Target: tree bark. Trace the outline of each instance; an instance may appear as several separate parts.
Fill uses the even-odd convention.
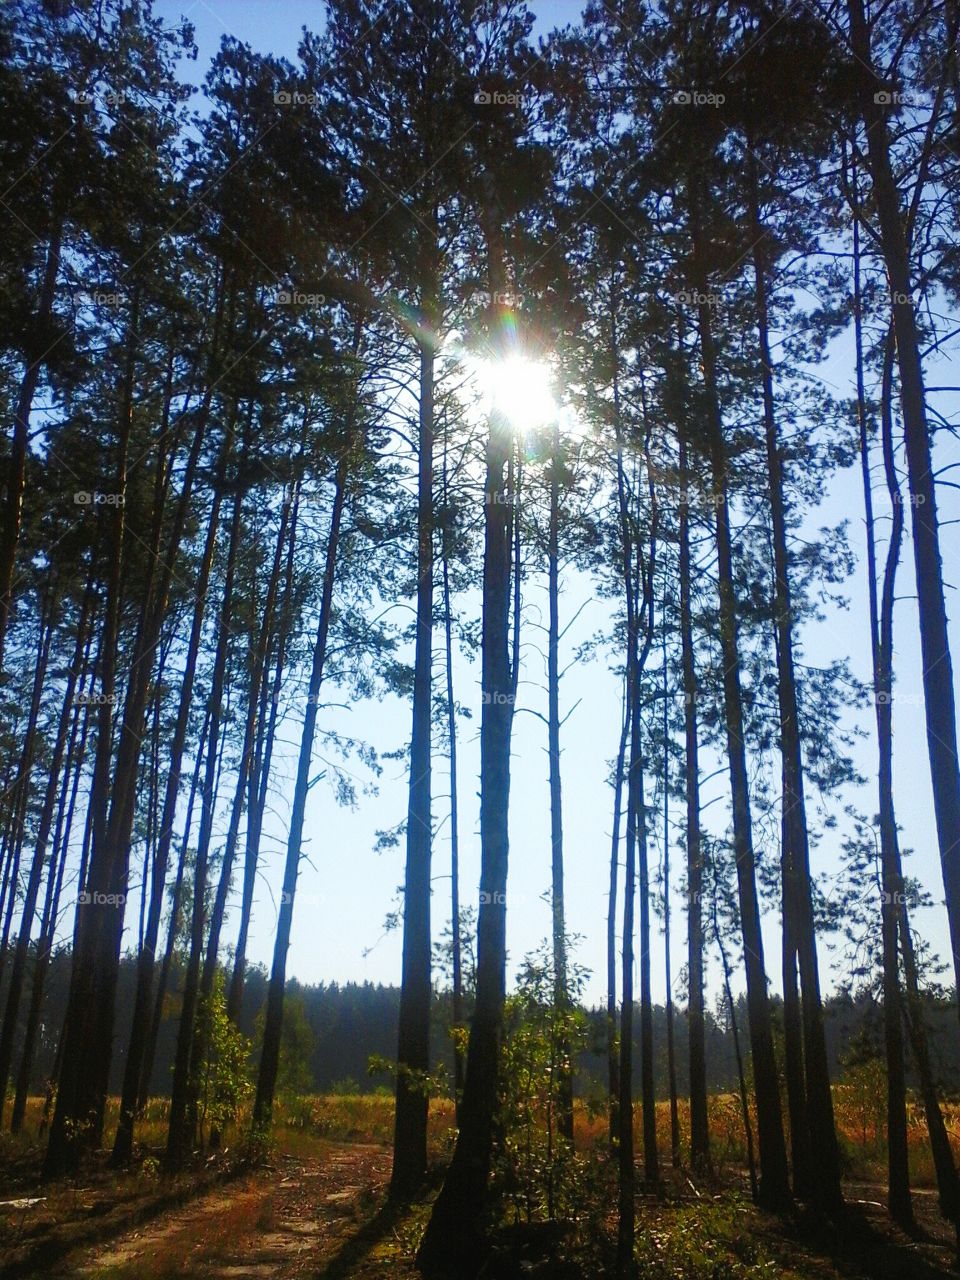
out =
[[[5,496],[3,534],[0,543],[0,671],[2,671],[5,641],[11,618],[14,594],[16,556],[20,535],[28,449],[29,423],[41,371],[49,350],[28,352],[17,398]],[[48,245],[36,316],[38,332],[44,333],[52,313],[61,254],[63,223],[58,219],[53,227]]]
[[[960,1239],[960,1180],[940,1104],[931,1062],[915,953],[909,922],[905,893],[900,896],[900,936],[902,941],[907,998],[907,1026],[921,1087],[921,1091],[937,1182],[940,1213],[952,1223]]]
[[[300,861],[307,796],[310,786],[310,771],[333,602],[333,594],[351,458],[346,450],[337,467],[319,616],[313,653],[307,701],[301,738],[286,855],[283,884],[265,1013],[263,1040],[252,1121],[254,1133],[265,1133],[270,1125],[279,1064],[287,959]],[[348,437],[347,450],[358,447],[351,441],[352,429]]]
[[[233,589],[242,513],[242,493],[238,486],[233,502],[223,593],[217,632],[217,641],[209,703],[210,718],[194,879],[189,956],[185,976],[172,1083],[166,1161],[168,1169],[175,1172],[182,1167],[195,1136],[190,1104],[193,1087],[191,1072],[200,1065],[191,1061],[199,999],[199,987],[206,917],[206,896],[209,853],[214,817],[214,792],[218,768],[218,750],[225,678],[233,612]]]
[[[78,882],[87,899],[78,903],[70,988],[62,1035],[59,1085],[43,1170],[47,1178],[78,1170],[81,1154],[100,1145],[107,1078],[101,1058],[109,1058],[109,1046],[98,1039],[105,1013],[102,1004],[110,983],[105,983],[104,964],[119,920],[122,925],[124,890],[116,885],[114,851],[108,833],[110,769],[113,754],[114,702],[116,696],[119,635],[123,581],[125,526],[124,511],[139,332],[139,290],[135,290],[131,303],[121,388],[115,485],[105,610],[99,660],[101,687],[95,757],[89,802],[90,822],[90,857],[86,880]],[[90,1054],[90,1044],[103,1044],[101,1054]]]
[[[452,1023],[458,1033],[463,1026],[462,948],[460,918],[459,820],[458,791],[456,705],[454,698],[451,588],[450,579],[450,559],[454,533],[452,509],[450,505],[447,458],[447,430],[445,429],[443,463],[443,502],[444,516],[442,554],[442,577],[445,649],[447,724],[449,752],[451,854],[451,939],[452,961]],[[456,1114],[458,1125],[464,1078],[465,1058],[458,1037],[454,1050],[454,1089]]]
[[[121,1095],[118,1123],[112,1154],[113,1163],[121,1164],[130,1160],[133,1149],[133,1134],[149,1026],[156,955],[168,865],[180,788],[183,756],[187,735],[206,607],[207,594],[215,549],[222,498],[222,487],[219,483],[214,490],[206,538],[196,584],[196,603],[181,680],[177,717],[169,751],[163,808],[153,866],[149,907],[143,945],[139,952],[133,1010]],[[224,465],[230,441],[224,447]]]
[[[245,723],[236,783],[214,901],[210,915],[206,947],[198,991],[198,1014],[196,1018],[189,1073],[188,1127],[192,1127],[197,1105],[197,1090],[208,1055],[211,1011],[220,941],[239,838],[239,831],[254,755],[261,698],[261,690],[273,626],[290,507],[284,506],[277,537],[269,581],[247,689]],[[211,1146],[219,1145],[219,1132],[211,1130]]]
[[[899,908],[896,895],[902,892],[892,784],[892,635],[895,580],[902,542],[903,516],[895,474],[886,473],[893,505],[891,530],[884,570],[882,620],[877,587],[877,563],[868,418],[864,375],[859,198],[855,195],[853,213],[854,312],[857,400],[861,474],[864,498],[869,612],[874,699],[878,738],[878,778],[883,896],[881,906],[883,973],[883,1002],[887,1098],[888,1207],[893,1219],[908,1232],[915,1228],[909,1176],[906,1075],[904,1055],[903,1016],[898,939]],[[892,330],[885,348],[881,396],[885,460],[888,451],[886,442],[892,434],[891,412],[893,341]],[[853,190],[858,190],[855,170],[852,176]]]
[[[607,959],[607,1031],[606,1040],[608,1067],[609,1131],[611,1147],[615,1152],[619,1137],[619,1105],[620,1083],[619,1042],[617,1018],[616,935],[620,845],[621,841],[622,801],[627,745],[629,738],[629,703],[625,681],[623,704],[623,719],[613,779],[614,801],[611,843],[606,939]]]
[[[764,958],[751,819],[741,684],[741,672],[728,498],[727,461],[717,381],[716,356],[707,291],[707,275],[701,264],[702,250],[697,193],[692,191],[691,208],[695,282],[700,301],[698,312],[711,465],[717,556],[720,643],[723,661],[724,714],[730,777],[739,902],[747,984],[748,1014],[756,1099],[760,1174],[758,1193],[761,1206],[778,1211],[788,1207],[791,1199]]]
[[[82,770],[90,719],[90,704],[79,704],[75,707],[60,791],[40,932],[36,950],[33,978],[19,1066],[16,1077],[15,1094],[11,1122],[11,1133],[22,1132],[46,978],[58,920],[59,904],[69,848],[69,840]],[[91,631],[84,657],[84,667],[89,661]]]
[[[165,999],[174,955],[188,848],[196,797],[200,784],[204,760],[204,747],[209,729],[211,714],[208,704],[198,741],[198,747],[188,797],[176,873],[171,896],[170,917],[166,943],[155,994],[152,1003],[152,1009],[140,1072],[136,1111],[142,1111],[148,1099]]]
[[[719,923],[718,904],[719,888],[715,883],[712,906],[714,936],[720,955],[724,978],[724,990],[729,1013],[737,1067],[740,1105],[745,1137],[751,1193],[755,1203],[759,1202],[760,1194],[754,1150],[753,1128],[750,1113],[743,1057],[731,983],[731,970]]]
[[[404,892],[402,968],[398,1032],[394,1150],[390,1192],[393,1197],[407,1197],[421,1185],[427,1170],[427,1131],[429,1096],[425,1080],[430,1067],[431,953],[432,757],[433,575],[433,491],[435,351],[430,338],[420,343],[418,470],[416,634]]]
[[[562,1019],[567,1016],[570,1008],[564,899],[564,885],[559,692],[559,553],[561,449],[559,423],[555,421],[552,431],[552,452],[549,483],[548,568],[548,644],[547,667],[548,693],[548,746],[551,844],[551,894],[554,1001],[555,1011]],[[560,1059],[558,1077],[558,1132],[571,1145],[574,1137],[573,1076],[569,1039],[564,1031],[557,1046]]]
[[[960,985],[960,781],[953,672],[947,620],[930,436],[926,413],[923,370],[911,275],[909,243],[890,155],[890,140],[883,109],[874,92],[883,85],[873,66],[870,32],[862,0],[848,0],[852,50],[857,61],[868,70],[860,88],[860,112],[866,129],[869,166],[893,313],[910,500],[920,631],[927,738],[938,841],[956,982]]]
[[[284,586],[277,628],[277,640],[273,679],[268,692],[268,682],[264,680],[258,733],[260,738],[256,749],[248,786],[248,809],[243,886],[239,929],[226,1005],[227,1016],[234,1024],[238,1024],[242,1007],[246,965],[246,952],[256,878],[259,862],[260,844],[275,742],[280,700],[293,603],[295,555],[300,490],[298,483],[291,504],[289,537],[284,575]],[[264,701],[269,702],[269,720],[263,724],[266,713]]]
[[[681,1167],[681,1146],[677,1088],[671,946],[671,910],[669,796],[670,780],[669,755],[670,738],[667,671],[666,607],[664,603],[662,638],[663,711],[662,716],[663,750],[663,892],[664,914],[664,952],[666,1007],[666,1024],[671,1142],[671,1163],[674,1170]]]
[[[711,1165],[707,1103],[704,997],[703,859],[700,822],[698,722],[697,711],[698,685],[695,661],[692,617],[689,512],[690,495],[687,445],[682,428],[679,437],[680,507],[678,520],[681,654],[684,698],[687,885],[688,1033],[691,1122],[691,1163],[694,1171],[702,1174],[709,1171]]]
[[[469,1040],[460,1127],[451,1164],[434,1206],[416,1259],[424,1274],[470,1273],[481,1253],[496,1106],[505,993],[507,875],[509,848],[508,814],[514,689],[508,648],[512,549],[510,507],[504,503],[507,465],[511,450],[509,426],[496,412],[491,417],[486,450],[482,622],[481,809],[481,866],[476,995]],[[506,291],[499,208],[488,174],[483,175],[487,188],[486,230],[491,297],[496,299]],[[495,303],[489,313],[492,342],[499,341],[500,317]]]
[[[795,938],[800,979],[806,1106],[812,1198],[824,1209],[834,1213],[842,1204],[839,1155],[834,1118],[824,1026],[809,865],[809,843],[804,794],[802,750],[794,656],[793,611],[784,473],[774,401],[773,368],[769,337],[766,236],[760,213],[757,168],[753,148],[747,148],[747,162],[750,190],[756,308],[764,415],[764,428],[774,551],[774,601],[782,771],[782,810],[786,889],[794,906]]]
[[[23,743],[12,793],[7,835],[10,846],[10,872],[6,910],[0,940],[0,977],[4,971],[9,951],[9,939],[17,903],[20,864],[25,842],[31,778],[37,745],[42,698],[54,628],[52,617],[55,591],[50,590],[40,608],[37,658],[34,668],[34,677]],[[32,896],[28,934],[31,926],[39,880],[34,883],[34,873],[40,871],[34,858],[26,889],[27,899]],[[7,1045],[8,1056],[12,1049],[12,1039]],[[26,955],[26,942],[23,949],[23,963]],[[17,955],[21,948],[18,940]],[[10,1026],[11,1037],[14,1029]]]
[[[83,678],[84,658],[88,646],[87,625],[93,594],[92,581],[88,581],[78,620],[74,654],[68,671],[58,725],[36,837],[33,857],[24,896],[19,933],[7,990],[7,997],[0,1037],[0,1120],[1,1124],[14,1048],[14,1041],[25,979],[30,940],[46,861],[46,852],[60,787],[60,774],[71,724],[75,721],[74,704],[77,682]],[[53,883],[54,877],[52,869],[48,880]]]

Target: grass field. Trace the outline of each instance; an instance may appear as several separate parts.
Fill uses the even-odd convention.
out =
[[[123,1173],[109,1169],[105,1153],[76,1180],[51,1186],[36,1182],[42,1145],[36,1140],[42,1100],[31,1098],[24,1136],[0,1140],[0,1276],[101,1276],[116,1280],[171,1280],[174,1276],[221,1277],[249,1274],[334,1280],[414,1280],[413,1258],[433,1192],[399,1212],[385,1203],[393,1125],[393,1099],[381,1093],[317,1095],[279,1101],[270,1147],[256,1167],[243,1163],[244,1123],[225,1134],[223,1148],[174,1181],[160,1175],[168,1103],[152,1100],[138,1132],[141,1161]],[[669,1172],[669,1106],[659,1103],[656,1120],[667,1184],[658,1196],[641,1196],[635,1251],[643,1280],[830,1280],[844,1276],[923,1278],[948,1275],[949,1236],[936,1213],[932,1166],[920,1111],[910,1108],[910,1155],[924,1240],[908,1241],[891,1227],[882,1208],[884,1169],[884,1110],[864,1089],[838,1085],[834,1097],[851,1205],[843,1232],[832,1234],[811,1221],[773,1219],[756,1211],[744,1193],[744,1133],[736,1095],[714,1095],[708,1107],[716,1177],[695,1187],[684,1172]],[[609,1242],[614,1236],[615,1174],[607,1153],[607,1117],[584,1103],[576,1111],[576,1145],[584,1178],[584,1201],[562,1246],[571,1277],[603,1273],[610,1264]],[[430,1109],[430,1145],[439,1166],[447,1159],[455,1137],[453,1104],[436,1098]],[[959,1154],[960,1108],[945,1108],[950,1132]],[[116,1120],[116,1099],[108,1109],[107,1144]],[[681,1129],[685,1136],[689,1111],[680,1103]],[[513,1205],[515,1229],[527,1227]],[[637,1152],[642,1150],[638,1107]]]
[[[274,1125],[277,1142],[289,1153],[310,1152],[312,1139],[390,1144],[393,1134],[393,1096],[383,1090],[364,1094],[319,1094],[278,1100]],[[857,1180],[882,1181],[885,1176],[885,1098],[858,1085],[834,1085],[834,1109],[846,1176]],[[713,1156],[719,1171],[744,1168],[746,1161],[746,1146],[739,1099],[734,1093],[711,1095],[707,1104]],[[921,1105],[913,1100],[907,1105],[911,1182],[918,1187],[934,1187],[936,1178]],[[15,1140],[9,1133],[0,1134],[0,1162],[7,1164],[35,1148],[43,1100],[37,1097],[29,1099],[24,1134]],[[607,1142],[607,1114],[578,1102],[575,1121],[576,1145],[582,1152]],[[433,1153],[441,1157],[450,1150],[454,1137],[454,1106],[449,1099],[432,1099],[430,1110],[430,1140]],[[138,1129],[138,1140],[145,1150],[161,1150],[165,1142],[168,1106],[167,1099],[151,1099]],[[948,1102],[942,1106],[949,1136],[960,1160],[960,1104]],[[662,1101],[657,1106],[658,1143],[666,1158],[670,1150],[669,1103]],[[116,1124],[118,1099],[109,1099],[106,1132],[108,1145]],[[685,1099],[679,1099],[679,1114],[683,1142],[689,1135],[689,1107]],[[246,1116],[226,1137],[227,1144],[243,1140]],[[637,1104],[634,1117],[637,1142],[642,1140],[642,1110]]]

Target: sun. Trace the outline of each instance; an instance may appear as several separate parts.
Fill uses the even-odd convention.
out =
[[[474,361],[472,372],[488,409],[497,411],[517,430],[527,430],[542,426],[554,420],[558,413],[551,370],[545,363],[524,356],[511,356],[493,360]]]

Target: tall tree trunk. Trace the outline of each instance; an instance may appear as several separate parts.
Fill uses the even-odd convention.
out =
[[[669,761],[670,730],[668,697],[669,685],[667,674],[666,602],[665,600],[662,629],[663,706],[662,721],[663,745],[663,893],[664,915],[664,952],[666,1007],[666,1024],[671,1142],[671,1165],[676,1170],[681,1164],[680,1131],[677,1086],[672,975],[671,938],[670,832],[669,805],[670,774]]]
[[[33,857],[24,896],[20,928],[7,990],[7,998],[0,1038],[0,1124],[13,1055],[15,1037],[26,971],[30,941],[45,865],[47,846],[54,817],[57,797],[60,790],[60,775],[71,724],[76,721],[74,702],[78,680],[82,679],[85,653],[88,647],[87,624],[93,596],[92,578],[88,583],[79,614],[74,654],[68,672],[53,751],[49,766],[43,803],[39,818]],[[48,880],[53,883],[54,877],[52,869]]]
[[[681,653],[684,697],[687,885],[688,1035],[691,1123],[691,1165],[696,1172],[703,1173],[711,1168],[707,1106],[704,997],[703,861],[700,818],[698,722],[697,711],[698,683],[695,663],[691,595],[691,563],[689,517],[690,490],[687,445],[682,429],[679,437],[680,505],[678,525]]]
[[[769,336],[767,282],[766,237],[760,214],[757,166],[753,148],[747,147],[747,164],[750,187],[755,293],[764,413],[764,427],[774,552],[774,599],[782,771],[782,806],[787,878],[795,908],[796,945],[802,997],[803,1053],[813,1199],[823,1208],[834,1212],[841,1206],[840,1167],[825,1037],[809,865],[809,844],[804,795],[802,751],[794,658],[793,611],[783,462],[774,404],[773,367]]]
[[[860,110],[866,129],[869,167],[893,314],[910,499],[919,617],[927,738],[936,823],[956,982],[960,986],[960,783],[954,683],[946,610],[931,444],[926,412],[922,360],[912,284],[908,235],[890,155],[890,141],[883,106],[875,90],[885,87],[873,64],[870,32],[862,0],[848,0],[852,50],[858,62],[871,73],[861,78]]]
[[[508,817],[514,689],[508,648],[512,549],[510,507],[504,504],[507,463],[512,449],[508,424],[496,413],[491,415],[486,451],[482,625],[481,808],[481,865],[476,994],[468,1048],[460,1127],[450,1168],[434,1206],[417,1256],[420,1268],[427,1274],[469,1271],[475,1265],[482,1242],[497,1095],[505,992],[506,936],[506,901],[509,843]],[[491,298],[496,299],[506,291],[499,208],[488,174],[483,175],[487,188],[486,228]],[[494,303],[489,314],[491,341],[495,350],[501,340],[499,310]]]
[[[194,880],[189,956],[185,976],[172,1083],[166,1162],[172,1172],[181,1169],[194,1137],[193,1118],[189,1113],[193,1083],[190,1073],[201,1065],[191,1061],[198,1010],[200,974],[203,953],[209,854],[214,817],[214,793],[218,767],[218,749],[227,663],[233,613],[233,589],[242,513],[242,491],[238,485],[233,502],[223,593],[217,632],[217,641],[209,703],[210,719]]]
[[[609,1131],[611,1147],[615,1151],[619,1138],[619,1105],[620,1083],[619,1041],[617,1020],[616,937],[619,867],[622,817],[622,802],[627,746],[630,728],[630,711],[625,678],[621,732],[613,778],[614,798],[610,861],[606,938],[607,980],[607,999],[606,1042],[608,1065]]]
[[[6,634],[10,623],[14,596],[16,555],[20,536],[28,450],[29,423],[41,371],[50,349],[48,345],[44,350],[27,352],[14,414],[14,424],[5,490],[3,530],[0,542],[0,671],[2,671]],[[46,334],[52,313],[61,254],[63,223],[58,219],[51,232],[38,301],[35,330],[40,335]],[[41,336],[41,344],[47,340]]]
[[[938,1187],[941,1214],[953,1223],[960,1242],[960,1183],[931,1068],[916,959],[909,922],[893,796],[892,762],[893,758],[892,712],[893,700],[893,629],[896,579],[903,528],[902,501],[895,466],[892,405],[893,346],[891,333],[885,352],[881,398],[881,440],[886,483],[894,513],[879,604],[879,626],[874,628],[876,661],[875,681],[878,730],[882,879],[882,906],[885,1034],[888,1062],[893,1066],[894,1080],[888,1087],[888,1147],[890,1155],[890,1214],[907,1230],[915,1229],[909,1183],[905,1077],[901,1018],[905,1015],[920,1086]],[[906,1003],[900,984],[898,938],[902,948],[906,989]],[[876,619],[875,587],[871,602],[871,623]],[[871,539],[873,530],[872,505],[867,525]],[[891,1140],[891,1120],[897,1132]]]
[[[626,755],[630,732],[631,709],[630,686],[631,673],[628,662],[625,666],[621,733],[613,780],[614,801],[610,859],[606,941],[607,951],[607,1041],[609,1109],[609,1132],[612,1151],[617,1153],[620,1137],[620,1099],[622,1086],[616,1000],[616,943],[617,901],[623,786],[625,778]],[[620,353],[617,314],[618,293],[612,271],[609,286],[611,384],[618,444],[621,436]],[[618,514],[623,538],[623,513],[619,490],[620,469],[618,471]]]
[[[769,1003],[757,887],[742,704],[741,675],[732,546],[728,500],[727,461],[717,381],[716,356],[707,291],[707,275],[701,264],[703,249],[699,217],[699,196],[692,190],[695,179],[691,183],[691,228],[693,236],[695,284],[700,299],[698,312],[711,465],[717,556],[720,643],[723,661],[724,712],[730,779],[741,926],[743,934],[750,1036],[756,1098],[760,1173],[759,1200],[764,1207],[777,1210],[789,1207],[791,1198]]]
[[[759,1188],[754,1150],[753,1128],[750,1113],[745,1071],[731,982],[731,969],[724,944],[719,922],[718,906],[719,888],[715,883],[712,901],[712,914],[714,935],[721,959],[724,978],[724,990],[729,1013],[737,1068],[741,1115],[744,1128],[751,1193],[754,1203],[759,1202]]]
[[[59,905],[69,848],[69,840],[82,770],[90,721],[90,704],[78,702],[74,709],[61,786],[39,938],[37,943],[31,992],[16,1083],[10,1131],[15,1134],[22,1131],[42,1005],[46,976],[58,921]],[[87,666],[92,635],[88,639],[83,662]]]
[[[344,452],[337,467],[318,623],[313,652],[307,702],[302,730],[286,854],[282,892],[267,996],[262,1047],[252,1121],[254,1133],[265,1133],[270,1125],[279,1064],[286,974],[286,963],[292,925],[294,903],[301,858],[302,839],[319,702],[325,664],[343,516],[351,461],[350,450],[359,450],[353,439],[357,424],[351,423]]]
[[[105,519],[110,521],[109,566],[99,663],[101,685],[96,748],[89,801],[90,857],[86,881],[78,882],[88,898],[78,904],[69,993],[62,1034],[60,1080],[44,1164],[45,1178],[76,1171],[82,1152],[97,1147],[101,1141],[106,1081],[110,1046],[99,1039],[104,1013],[102,1005],[105,995],[103,961],[111,946],[117,917],[122,924],[124,890],[116,888],[114,850],[108,835],[110,772],[112,752],[124,559],[126,488],[139,332],[139,289],[135,289],[131,302],[120,401],[115,488],[116,503],[112,512],[105,506]],[[102,1046],[99,1054],[90,1054],[90,1044]]]
[[[811,1200],[814,1194],[804,1064],[802,1010],[799,984],[795,881],[792,859],[793,847],[784,814],[781,824],[781,975],[783,991],[784,1067],[790,1135],[794,1193],[802,1200]]]
[[[276,656],[272,683],[264,679],[258,733],[259,738],[249,779],[248,812],[240,923],[226,1005],[227,1016],[235,1025],[239,1024],[246,973],[246,953],[259,857],[261,837],[274,749],[286,655],[286,649],[292,618],[296,540],[299,511],[300,488],[298,483],[291,502],[289,539],[284,574],[284,585],[277,630]],[[269,718],[265,723],[267,702],[269,706]]]
[[[627,637],[626,658],[628,716],[630,725],[627,794],[626,851],[624,870],[624,897],[621,954],[622,958],[618,1120],[618,1209],[617,1270],[622,1275],[632,1274],[635,1227],[635,1183],[633,1116],[634,960],[634,941],[638,838],[646,841],[641,752],[640,697],[641,662],[639,657],[640,605],[638,598],[641,554],[637,542],[624,469],[625,440],[619,398],[619,376],[616,370],[614,386],[614,418],[616,433],[616,482]],[[647,1079],[642,1060],[641,1069],[644,1110],[644,1138],[646,1155]],[[649,1044],[642,1027],[642,1050]]]
[[[404,891],[402,967],[398,1033],[394,1151],[390,1192],[395,1197],[409,1196],[422,1182],[427,1169],[427,1131],[429,1096],[425,1085],[430,1063],[431,947],[432,771],[431,751],[433,638],[433,488],[435,351],[431,337],[421,341],[418,456],[417,577],[416,634]]]
[[[892,729],[893,675],[893,623],[896,573],[901,549],[904,520],[893,459],[891,394],[893,346],[891,333],[885,354],[881,411],[884,461],[892,514],[878,623],[875,577],[870,585],[871,635],[873,640],[875,709],[878,729],[879,771],[879,809],[881,830],[883,991],[885,1040],[888,1077],[887,1102],[888,1174],[889,1211],[896,1222],[908,1231],[915,1228],[910,1190],[906,1086],[903,1035],[903,1007],[898,946],[899,904],[903,891],[893,794],[893,744]],[[868,546],[868,571],[875,575],[876,563],[868,442],[864,420],[861,424],[861,459],[863,472]]]
[[[551,889],[554,1001],[555,1013],[565,1020],[570,1008],[564,899],[564,872],[560,749],[559,668],[559,550],[561,449],[559,423],[555,421],[553,428],[549,486],[548,569],[548,608],[549,612],[547,669],[548,687],[548,743],[551,845]],[[569,1039],[564,1030],[557,1047],[560,1059],[558,1090],[558,1129],[561,1136],[572,1145],[574,1136],[573,1075]]]
[[[453,513],[450,503],[447,451],[448,431],[445,423],[442,482],[444,515],[442,553],[442,578],[444,626],[448,747],[449,753],[451,856],[451,939],[452,961],[452,1023],[458,1034],[454,1049],[454,1086],[456,1114],[458,1123],[464,1080],[465,1062],[459,1035],[463,1022],[462,948],[460,918],[459,819],[458,794],[456,703],[454,697],[453,668],[453,620],[451,599],[450,562],[454,536]]]
[[[51,589],[41,605],[39,623],[37,659],[34,668],[34,677],[23,743],[13,787],[8,836],[11,847],[8,897],[2,931],[0,935],[0,976],[4,971],[9,951],[9,939],[18,897],[20,863],[26,837],[31,778],[39,733],[39,718],[54,627],[52,618],[55,590]],[[35,858],[27,884],[24,913],[33,888],[28,934],[31,926],[39,880],[34,883]],[[12,1044],[11,1040],[7,1046],[7,1072]]]
[[[892,636],[895,581],[902,540],[903,516],[895,473],[887,475],[888,488],[892,479],[892,522],[884,572],[882,621],[877,586],[877,561],[870,454],[869,428],[864,375],[859,198],[855,194],[853,214],[854,310],[857,400],[861,474],[864,497],[871,655],[879,758],[878,778],[883,896],[882,909],[883,1000],[887,1103],[888,1205],[891,1216],[904,1230],[913,1231],[915,1224],[910,1187],[902,997],[898,943],[898,894],[902,893],[892,782]],[[892,329],[885,347],[881,396],[885,460],[888,452],[886,441],[892,436],[891,408],[893,345]],[[855,170],[851,179],[856,192],[857,179]]]
[[[635,808],[628,802],[623,904],[620,1037],[618,1118],[619,1126],[617,1149],[618,1165],[618,1209],[617,1272],[624,1277],[633,1275],[633,1255],[635,1231],[635,1182],[633,1114],[634,948],[636,873],[636,823]],[[636,704],[631,691],[631,755],[634,736],[633,721]]]
[[[245,723],[236,783],[214,901],[210,915],[205,956],[201,973],[198,996],[198,1015],[196,1019],[189,1073],[188,1127],[192,1128],[197,1105],[197,1089],[208,1056],[213,997],[220,941],[239,838],[239,831],[256,742],[264,672],[275,620],[275,610],[287,533],[289,506],[285,504],[279,527],[258,636],[256,640],[247,691]],[[211,1145],[219,1145],[219,1132],[211,1130]]]
[[[639,627],[643,628],[643,646],[634,649],[635,677],[633,690],[634,708],[631,719],[631,764],[628,776],[628,804],[635,788],[636,830],[638,846],[640,909],[641,1071],[645,1181],[649,1191],[659,1186],[660,1174],[657,1144],[652,985],[651,894],[649,867],[649,840],[643,764],[641,707],[643,678],[654,637],[654,583],[659,525],[659,505],[650,450],[650,425],[644,379],[640,374],[640,395],[644,430],[643,449],[650,526],[648,554],[644,558],[639,537],[636,542],[638,585],[635,596],[639,645]]]
[[[156,651],[160,643],[181,542],[192,505],[191,500],[211,412],[215,381],[211,376],[197,414],[190,451],[185,466],[181,490],[173,512],[165,553],[161,555],[165,507],[172,466],[187,418],[182,414],[172,435],[168,466],[162,446],[168,434],[172,395],[172,369],[168,366],[161,448],[157,462],[157,480],[151,555],[143,606],[135,640],[120,733],[109,816],[108,841],[112,852],[111,891],[118,903],[100,940],[97,1035],[99,1043],[113,1044],[116,993],[119,977],[125,900],[128,881],[141,749],[144,736],[144,723]],[[105,1105],[109,1075],[109,1055],[103,1055],[97,1087],[98,1096]],[[221,319],[219,308],[214,318],[214,353]]]
[[[54,1062],[47,1086],[38,1137],[42,1142],[49,1128],[51,1112],[60,1077],[66,1033],[65,1020],[61,1026]],[[87,879],[93,839],[93,810],[89,802],[89,794],[85,813],[79,866],[76,881],[78,887],[88,883]],[[63,840],[68,851],[71,835],[82,765],[82,760],[76,769]],[[78,936],[82,921],[82,915],[75,910],[73,923],[72,948],[76,954]],[[84,722],[84,735],[88,732],[90,717]],[[95,670],[99,670],[99,653]]]
[[[636,796],[636,812],[635,827],[638,855],[640,910],[639,914],[640,962],[641,1086],[644,1160],[644,1177],[647,1190],[651,1191],[659,1185],[660,1178],[656,1123],[656,1097],[654,1073],[653,1014],[651,970],[652,964],[650,921],[649,838],[647,827],[647,813],[644,795],[644,777],[641,736],[639,731],[640,713],[639,697],[636,697],[631,722],[631,770]],[[635,769],[633,765],[633,747],[637,750]]]
[[[121,1164],[130,1160],[133,1148],[133,1134],[149,1025],[157,947],[169,859],[180,789],[182,765],[193,698],[193,690],[206,610],[207,593],[214,555],[222,500],[222,484],[218,483],[214,490],[205,543],[196,583],[196,602],[181,679],[177,718],[169,751],[165,793],[151,880],[150,900],[143,945],[139,951],[131,1028],[125,1064],[117,1129],[112,1154],[113,1163]],[[229,438],[224,447],[220,475],[221,482],[229,448]]]
[[[175,949],[189,842],[197,793],[200,788],[204,759],[204,746],[209,731],[211,712],[208,704],[198,741],[198,747],[188,797],[176,873],[171,894],[170,917],[165,948],[157,983],[141,1065],[136,1110],[142,1111],[148,1099],[160,1029]]]
[[[903,950],[906,991],[907,1026],[918,1075],[937,1181],[940,1212],[945,1219],[952,1222],[960,1241],[960,1180],[940,1104],[931,1062],[915,953],[909,922],[905,893],[900,894],[900,933]],[[899,845],[896,853],[899,860]]]

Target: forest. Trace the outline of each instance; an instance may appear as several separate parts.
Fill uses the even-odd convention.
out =
[[[664,1280],[947,1276],[960,1267],[960,769],[954,675],[960,318],[960,4],[955,0],[543,0],[299,0],[277,8],[164,0],[6,0],[0,11],[0,399],[4,420],[0,530],[0,1276],[312,1276],[335,1280],[636,1277]]]

